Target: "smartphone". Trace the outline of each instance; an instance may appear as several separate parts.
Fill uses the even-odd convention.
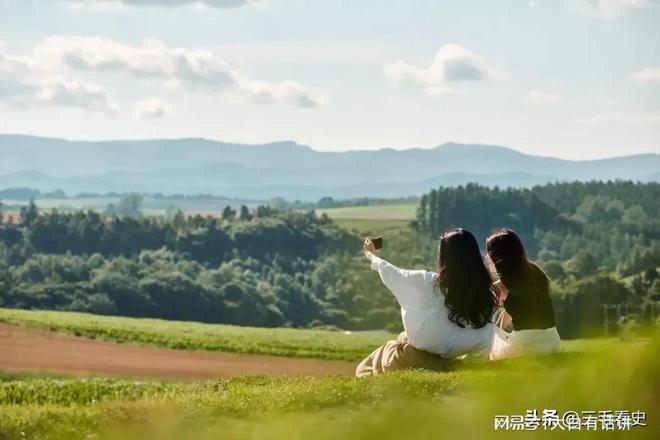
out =
[[[383,245],[383,238],[381,237],[369,237],[371,240],[373,244],[375,249],[381,249]]]

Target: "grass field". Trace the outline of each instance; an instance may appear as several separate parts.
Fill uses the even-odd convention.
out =
[[[461,362],[447,373],[411,371],[363,379],[346,376],[307,377],[247,376],[200,382],[154,381],[95,378],[46,377],[36,375],[0,374],[0,439],[152,439],[212,438],[297,439],[390,439],[463,438],[467,439],[571,437],[588,438],[657,438],[658,429],[658,375],[660,371],[660,339],[657,333],[652,340],[624,341],[613,339],[563,341],[563,354],[495,362],[475,360]],[[96,316],[84,314],[0,309],[0,320],[119,341],[189,349],[202,349],[308,357],[357,360],[390,336],[384,334],[282,329],[264,329],[154,320]],[[582,431],[578,434],[557,429],[517,432],[493,430],[495,415],[525,415],[528,410],[537,410],[540,415],[545,408],[565,411],[644,411],[647,427],[635,427],[623,432]]]
[[[95,315],[83,313],[52,311],[40,311],[0,308],[0,321],[67,333],[81,336],[125,343],[132,343],[177,349],[218,351],[222,352],[267,355],[301,358],[359,361],[375,348],[395,335],[382,331],[367,331],[349,332],[303,329],[245,327],[228,325],[191,322]],[[562,342],[564,350],[572,352],[581,351],[603,350],[604,340],[575,340]]]
[[[377,205],[367,206],[347,207],[320,209],[316,210],[317,215],[325,214],[334,219],[361,219],[368,220],[372,219],[393,220],[412,220],[415,216],[417,204],[399,204],[397,205]]]
[[[212,324],[105,316],[68,312],[44,311],[33,311],[13,309],[0,309],[0,321],[28,325],[44,329],[61,331],[82,336],[129,343],[137,343],[178,349],[207,350],[238,353],[270,355],[292,357],[357,361],[392,336],[384,332],[354,332],[350,333],[327,331],[278,328],[274,329]]]
[[[364,235],[388,235],[408,228],[408,224],[415,216],[417,205],[411,204],[402,204],[398,205],[375,205],[371,206],[319,209],[316,210],[317,215],[326,214],[336,222],[340,226]]]
[[[468,363],[449,373],[412,371],[364,379],[348,377],[303,378],[254,376],[186,384],[168,382],[0,376],[0,439],[41,438],[76,439],[96,438],[121,439],[243,438],[266,439],[402,439],[452,438],[471,439],[498,438],[657,438],[657,378],[660,361],[660,345],[656,339],[651,343],[626,344],[616,341],[598,341],[589,353],[569,353],[541,358],[532,358],[494,363]],[[645,411],[647,427],[635,427],[623,432],[583,431],[579,433],[539,428],[527,432],[493,431],[494,415],[524,415],[529,409],[541,412],[545,409],[556,409],[561,414],[566,411],[612,410]],[[582,341],[583,348],[591,345],[590,341]]]

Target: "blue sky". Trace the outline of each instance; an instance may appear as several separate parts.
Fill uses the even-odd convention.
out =
[[[289,139],[323,150],[431,147],[450,141],[505,145],[528,153],[581,159],[660,151],[660,4],[653,0],[477,1],[299,0],[0,0],[0,132],[33,134],[78,139],[204,137],[227,141],[253,143]]]

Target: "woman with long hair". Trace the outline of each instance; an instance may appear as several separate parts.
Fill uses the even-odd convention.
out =
[[[441,235],[439,242],[438,263],[437,271],[400,269],[376,255],[370,239],[365,239],[364,250],[373,270],[377,271],[386,287],[393,293],[400,305],[404,331],[396,340],[392,340],[377,349],[360,363],[356,372],[357,377],[373,375],[399,369],[412,368],[444,369],[452,359],[460,355],[471,353],[487,356],[492,341],[494,326],[492,319],[497,303],[497,299],[491,289],[492,281],[483,261],[478,244],[473,234],[463,228],[451,228]]]
[[[552,301],[550,295],[550,279],[540,267],[528,259],[527,253],[519,236],[512,229],[505,228],[492,232],[486,243],[488,264],[499,277],[499,281],[494,284],[497,289],[505,312],[500,316],[490,356],[493,360],[529,354],[537,354],[558,352],[560,348],[560,339],[556,328]],[[509,334],[502,329],[508,321],[514,330]]]

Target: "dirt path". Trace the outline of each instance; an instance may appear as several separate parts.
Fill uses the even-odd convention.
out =
[[[15,372],[42,372],[78,375],[195,379],[224,377],[245,374],[278,374],[301,375],[354,374],[356,364],[349,362],[288,358],[267,356],[179,350],[118,343],[84,338],[5,323],[0,323],[0,370]]]

